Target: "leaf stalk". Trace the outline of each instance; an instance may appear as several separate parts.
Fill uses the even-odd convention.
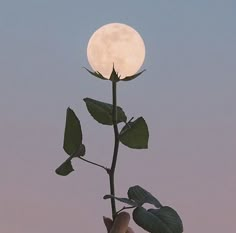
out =
[[[96,166],[99,167],[100,167],[106,170],[109,175],[109,170],[111,169],[109,169],[104,166],[91,161],[86,159],[82,157],[77,157],[80,159],[86,162]]]

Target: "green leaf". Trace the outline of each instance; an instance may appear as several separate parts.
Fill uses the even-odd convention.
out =
[[[72,168],[71,160],[69,159],[67,160],[63,163],[55,170],[56,174],[63,176],[67,176],[69,174],[74,171],[73,166]]]
[[[102,74],[97,71],[93,72],[88,69],[84,67],[88,72],[94,76],[103,80],[109,80],[102,75]]]
[[[112,113],[113,105],[103,102],[99,101],[89,98],[84,98],[87,108],[89,112],[96,121],[102,124],[109,125],[113,125],[112,117]],[[127,118],[123,110],[119,107],[117,107],[117,123],[124,122],[126,122]]]
[[[86,149],[84,144],[81,144],[77,152],[73,154],[73,157],[83,157],[85,155]]]
[[[139,203],[140,207],[141,206],[145,203],[153,204],[154,206],[158,208],[162,207],[161,203],[150,193],[138,185],[132,187],[130,187],[128,191],[128,196],[130,200],[131,198],[134,202]]]
[[[128,205],[136,207],[135,206],[137,207],[138,205],[139,207],[138,203],[135,202],[127,198],[119,198],[112,195],[106,195],[102,198],[105,199],[107,199],[112,198],[124,203],[128,204]]]
[[[160,209],[152,209],[147,211],[147,210],[142,207],[137,207],[133,212],[133,218],[137,225],[138,225],[147,231],[153,233],[182,233],[183,231],[183,227],[182,222],[176,211],[169,207],[163,207]]]
[[[148,148],[148,144],[149,134],[148,127],[143,117],[140,117],[133,122],[131,122],[126,124],[121,131],[120,134],[119,138],[121,142],[125,145],[130,148],[139,149],[144,149]]]
[[[118,74],[115,70],[114,66],[113,64],[113,68],[112,72],[110,76],[110,80],[114,82],[116,82],[120,81],[120,76],[118,76]]]
[[[63,147],[66,153],[71,156],[72,155],[78,151],[82,142],[82,134],[80,122],[79,120],[72,109],[68,108],[67,110],[66,121],[64,136],[64,143]]]
[[[156,217],[160,218],[163,222],[167,224],[169,229],[174,233],[179,233],[183,232],[183,224],[181,219],[177,212],[172,208],[168,206],[165,206],[158,210],[156,209],[149,209],[148,211],[155,215]]]
[[[147,71],[145,69],[143,70],[142,71],[131,76],[127,76],[124,78],[119,80],[124,81],[129,81],[134,79],[141,75],[144,71]]]
[[[136,224],[143,228],[145,230],[151,233],[172,233],[167,227],[167,226],[163,224],[161,220],[153,214],[149,212],[145,209],[142,207],[137,207],[133,212],[132,217],[133,215],[133,220],[134,220]]]

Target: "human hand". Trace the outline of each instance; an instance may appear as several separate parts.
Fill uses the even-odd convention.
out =
[[[115,219],[114,224],[113,221],[111,219],[104,217],[103,218],[108,233],[134,233],[134,231],[129,227],[128,226],[130,219],[130,215],[126,212],[121,212],[120,215],[119,213]]]

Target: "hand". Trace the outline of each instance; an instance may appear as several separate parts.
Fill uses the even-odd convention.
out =
[[[115,219],[114,224],[113,221],[111,219],[104,217],[103,218],[108,233],[134,233],[134,231],[129,227],[128,226],[130,219],[130,215],[126,212],[121,212]]]

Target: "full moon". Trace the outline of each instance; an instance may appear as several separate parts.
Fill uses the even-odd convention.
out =
[[[121,79],[134,74],[139,70],[142,65],[144,61],[145,55],[145,45],[143,40],[139,33],[134,29],[126,24],[116,23],[110,23],[99,28],[95,31],[89,40],[87,48],[87,53],[88,61],[94,71],[100,72],[105,78],[109,78],[114,64],[114,67]]]

